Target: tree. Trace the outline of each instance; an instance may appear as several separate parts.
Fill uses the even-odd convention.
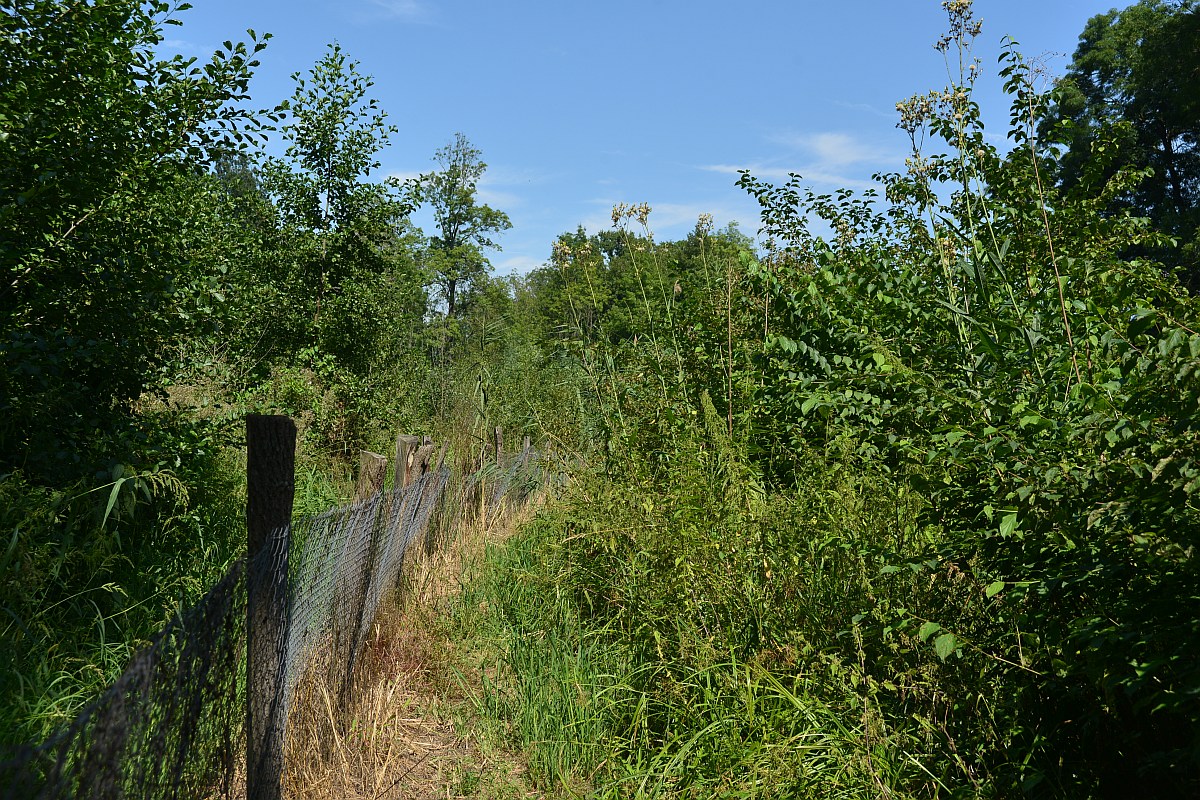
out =
[[[488,166],[480,159],[481,151],[473,147],[464,134],[456,133],[455,140],[436,152],[435,159],[441,170],[420,175],[414,183],[416,196],[420,202],[429,204],[439,233],[430,237],[429,264],[436,277],[436,282],[447,305],[447,318],[453,318],[457,314],[459,293],[474,280],[488,273],[490,266],[482,251],[488,249],[500,249],[493,236],[512,227],[507,215],[486,205],[476,203],[477,185]]]
[[[156,53],[174,8],[170,3],[135,0],[0,0],[0,271],[0,456],[0,463],[48,475],[88,470],[82,449],[103,450],[105,437],[119,430],[129,416],[129,405],[152,384],[174,345],[195,327],[197,301],[214,291],[212,268],[199,244],[210,233],[199,228],[219,199],[204,174],[216,155],[241,150],[266,121],[245,108],[248,82],[263,44],[251,31],[252,46],[227,42],[205,65],[179,56],[163,61]]]
[[[1200,289],[1200,253],[1196,252],[1200,212],[1200,151],[1196,150],[1200,133],[1200,7],[1192,0],[1143,0],[1121,11],[1115,10],[1092,17],[1083,29],[1071,65],[1061,82],[1047,124],[1067,123],[1068,146],[1060,181],[1068,188],[1084,180],[1107,136],[1115,142],[1116,157],[1105,158],[1106,174],[1098,177],[1105,180],[1124,168],[1148,170],[1145,179],[1116,199],[1116,205],[1150,218],[1159,229],[1183,242],[1182,256],[1193,291]]]
[[[399,292],[423,311],[424,297],[412,265],[396,256],[411,206],[398,180],[390,178],[378,183],[366,179],[381,166],[377,156],[397,130],[368,92],[373,83],[335,43],[305,77],[295,72],[296,88],[290,103],[291,121],[281,129],[288,144],[284,158],[269,158],[263,169],[262,186],[279,210],[276,255],[259,278],[273,284],[289,299],[288,318],[278,322],[291,330],[292,347],[316,346],[360,372],[366,370],[377,331],[366,330],[388,324],[388,319],[363,317],[365,297],[382,291]],[[283,276],[277,275],[280,263],[289,265]]]

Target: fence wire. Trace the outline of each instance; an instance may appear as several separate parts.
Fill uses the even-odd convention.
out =
[[[352,699],[356,670],[381,604],[398,587],[409,546],[420,541],[428,551],[452,536],[463,520],[481,512],[492,515],[524,503],[542,478],[535,452],[527,448],[501,468],[493,465],[451,485],[451,470],[439,466],[403,488],[379,492],[360,502],[296,520],[288,530],[277,531],[252,561],[240,560],[196,605],[178,615],[131,662],[117,682],[58,734],[40,745],[21,747],[0,759],[0,799],[37,800],[153,798],[226,798],[244,795],[246,743],[246,620],[248,587],[286,586],[280,640],[275,643],[282,666],[266,700],[283,735],[302,686],[310,682],[334,693],[343,710]],[[286,583],[277,579],[286,564]]]
[[[284,708],[290,710],[298,683],[312,668],[324,666],[325,682],[338,690],[340,703],[348,702],[355,668],[381,600],[398,585],[405,551],[425,530],[451,476],[447,468],[425,474],[404,489],[377,493],[366,500],[298,521],[292,528],[291,572],[283,685]],[[314,660],[320,654],[323,664]]]
[[[7,761],[0,764],[0,790],[6,800],[34,798],[99,798],[105,800],[123,798],[232,797],[239,758],[243,756],[244,690],[244,639],[246,615],[246,563],[240,560],[197,604],[174,619],[135,657],[117,682],[80,714],[67,728],[38,747],[22,747]]]

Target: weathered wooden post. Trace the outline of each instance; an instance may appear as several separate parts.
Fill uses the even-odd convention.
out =
[[[412,478],[418,478],[431,470],[431,462],[433,458],[435,450],[435,446],[430,439],[427,443],[423,444],[415,451],[412,469]]]
[[[523,438],[522,447],[522,452],[528,452],[531,447],[531,439],[530,435],[526,434]]]
[[[247,611],[247,746],[246,775],[248,800],[280,800],[286,720],[284,644],[287,633],[288,550],[295,484],[294,477],[296,430],[294,422],[286,416],[249,415],[246,419],[247,457],[248,604]]]
[[[417,436],[401,435],[397,438],[393,489],[397,490],[407,487],[412,481],[412,469],[416,452],[420,444],[420,440]]]
[[[435,460],[438,456],[438,446],[434,444],[431,437],[423,436],[421,446],[413,453],[412,480],[418,479],[440,467],[440,460],[435,467]],[[427,503],[431,502],[434,482],[427,480],[416,500],[418,507],[423,509]],[[434,552],[434,527],[431,523],[427,522],[424,533],[424,549],[427,556]],[[443,458],[445,445],[442,448]]]
[[[387,461],[386,457],[363,449],[360,453],[360,466],[356,486],[355,497],[357,501],[366,499],[382,489],[386,475]]]

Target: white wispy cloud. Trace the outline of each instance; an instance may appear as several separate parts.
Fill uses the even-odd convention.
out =
[[[499,189],[481,182],[477,187],[476,198],[485,204],[502,211],[521,205],[524,199],[517,194],[512,192]]]
[[[371,12],[365,17],[377,19],[381,17],[409,22],[426,22],[430,16],[430,10],[425,3],[418,0],[367,0],[366,4]]]
[[[543,183],[554,176],[535,168],[516,167],[501,164],[497,165],[489,164],[480,183],[492,183],[500,185],[508,185],[538,183]]]
[[[759,163],[752,162],[743,164],[720,164],[704,165],[699,168],[707,171],[732,175],[737,174],[744,170],[748,170],[753,176],[775,179],[786,179],[790,173],[799,171],[794,168],[769,167]]]
[[[800,174],[803,184],[810,184],[860,190],[879,187],[874,181],[858,178],[812,165],[799,165],[791,167],[781,167],[765,165],[761,163],[752,162],[741,164],[724,164],[704,165],[699,168],[708,171],[732,175],[747,169],[753,177],[776,181],[787,181],[792,173]]]
[[[526,197],[522,189],[533,185],[546,183],[554,176],[537,169],[500,165],[490,166],[480,180],[477,186],[478,197],[485,203],[501,210],[507,210],[525,205]]]
[[[493,261],[494,275],[507,275],[519,273],[524,274],[544,265],[546,261],[527,256],[516,255]]]
[[[388,173],[387,177],[402,182],[418,178],[422,173],[415,171],[408,171],[402,170],[400,171],[393,171]]]
[[[854,164],[878,164],[893,160],[894,154],[887,150],[861,141],[849,134],[838,132],[819,132],[815,133],[793,133],[777,134],[769,138],[771,141],[804,153],[826,168]]]
[[[871,114],[878,117],[891,120],[898,120],[898,113],[893,109],[881,109],[866,103],[855,103],[837,100],[833,104],[840,107]]]
[[[861,140],[850,134],[833,131],[777,133],[767,138],[770,143],[782,146],[791,152],[763,161],[752,161],[740,164],[718,164],[704,165],[700,169],[725,174],[734,174],[745,168],[755,177],[772,180],[787,180],[792,172],[801,175],[804,183],[808,184],[861,190],[877,187],[876,183],[861,176],[883,169],[898,167],[902,162],[902,157],[895,152]]]
[[[162,41],[159,46],[164,51],[168,53],[177,53],[186,56],[204,57],[212,54],[212,50],[207,50],[199,45],[188,40],[176,38],[169,38]]]

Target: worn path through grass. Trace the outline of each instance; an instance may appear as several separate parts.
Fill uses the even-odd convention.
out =
[[[306,712],[292,717],[284,795],[297,800],[429,798],[538,798],[544,796],[532,786],[522,757],[498,744],[473,709],[482,676],[464,665],[467,661],[463,644],[453,635],[450,617],[461,592],[465,575],[490,543],[505,540],[528,514],[492,513],[487,520],[465,525],[456,539],[435,555],[416,557],[406,568],[404,587],[374,626],[356,704],[348,721],[339,726],[330,725],[334,715],[328,692],[318,689],[305,705]]]

